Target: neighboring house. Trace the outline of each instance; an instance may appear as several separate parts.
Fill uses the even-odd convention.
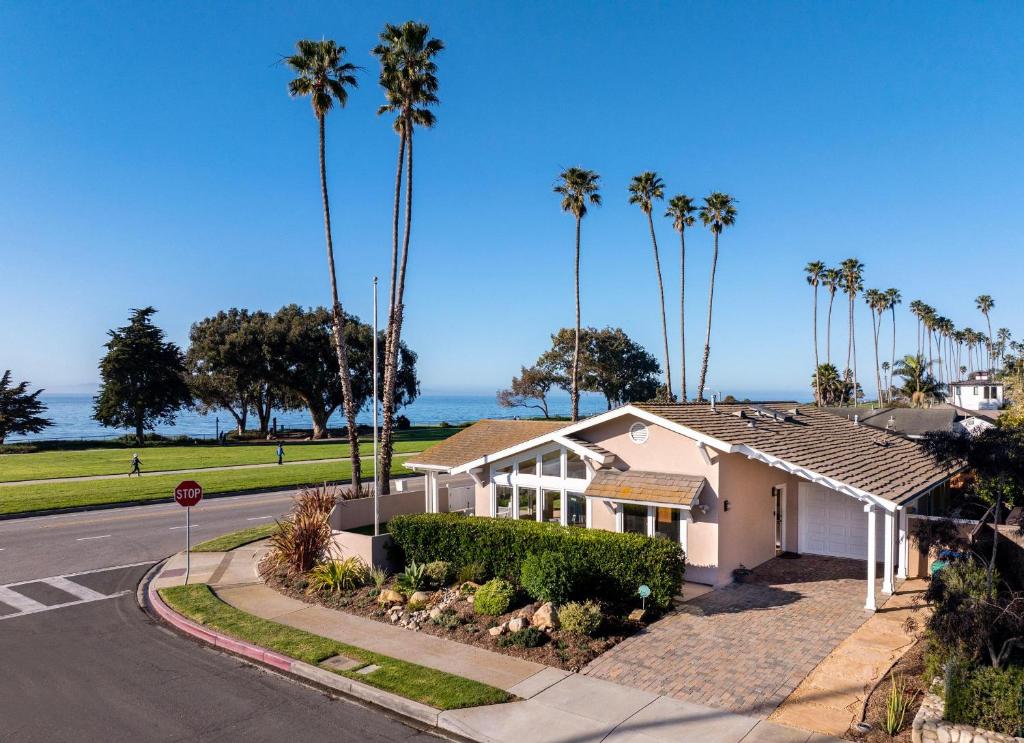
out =
[[[902,435],[914,439],[921,439],[929,432],[955,430],[957,421],[961,417],[955,408],[943,405],[938,407],[924,408],[891,407],[873,408],[865,406],[853,407],[826,407],[821,409],[834,415],[879,429]]]
[[[947,385],[949,390],[945,400],[950,404],[971,411],[998,410],[1002,408],[1004,403],[1004,388],[1002,383],[995,380],[992,375],[987,372],[974,372],[964,381],[953,382]]]
[[[786,551],[866,560],[866,608],[873,610],[876,560],[883,563],[883,592],[892,593],[895,577],[905,577],[908,563],[907,515],[919,500],[944,484],[952,473],[937,465],[915,441],[841,418],[809,405],[740,403],[734,404],[629,404],[574,424],[545,421],[483,420],[414,457],[407,466],[426,475],[426,511],[448,510],[439,495],[438,475],[468,473],[475,482],[475,515],[554,522],[567,526],[637,533],[678,540],[686,552],[687,580],[714,585],[728,584],[735,568],[756,566]]]

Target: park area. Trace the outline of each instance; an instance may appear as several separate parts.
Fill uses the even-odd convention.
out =
[[[207,496],[300,486],[313,483],[336,483],[348,480],[351,474],[350,447],[342,441],[285,441],[284,465],[277,466],[277,442],[238,444],[155,442],[142,447],[109,443],[85,449],[80,442],[68,442],[66,446],[50,445],[41,452],[9,445],[0,457],[0,515],[79,507],[169,499],[174,487],[185,474],[201,481]],[[393,475],[406,474],[405,458],[430,446],[459,430],[453,427],[413,427],[396,433]],[[372,440],[361,442],[365,474],[372,466]],[[140,457],[143,477],[128,477],[134,453]]]

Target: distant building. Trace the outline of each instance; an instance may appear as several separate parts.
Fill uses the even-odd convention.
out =
[[[1002,409],[1004,402],[1003,384],[995,380],[989,372],[976,372],[969,375],[967,380],[949,383],[946,399],[947,403],[963,409],[972,411],[995,410]]]
[[[822,409],[833,414],[864,425],[904,436],[913,439],[921,439],[928,433],[934,431],[948,431],[955,430],[955,425],[960,417],[956,409],[944,405],[930,408],[914,408],[892,407],[872,408],[867,406],[849,407],[827,407]]]

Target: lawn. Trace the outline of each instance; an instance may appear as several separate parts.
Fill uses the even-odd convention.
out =
[[[190,548],[192,552],[225,552],[271,536],[278,527],[277,523],[271,523],[235,531],[203,542]]]
[[[180,473],[139,478],[122,477],[118,479],[52,483],[42,482],[38,484],[0,487],[0,514],[21,513],[52,509],[145,501],[171,498],[174,487],[184,478]],[[347,480],[352,472],[348,460],[290,466],[231,470],[217,470],[190,476],[202,485],[207,495],[252,490],[288,487]],[[398,457],[393,465],[392,474],[401,474],[409,472],[403,465],[404,457]],[[372,457],[364,460],[364,477],[373,477],[368,468],[372,466]]]
[[[0,454],[0,482],[129,473],[132,452],[139,452],[144,472],[191,469],[276,462],[276,443],[220,446],[215,444],[176,445],[162,445],[137,448],[103,448],[11,454]],[[343,443],[291,442],[285,441],[285,461],[343,459],[349,455],[349,446]],[[458,428],[415,427],[396,433],[395,452],[402,453],[420,451],[456,432]],[[372,442],[366,441],[365,446],[368,454]]]
[[[346,672],[334,671],[341,675],[443,710],[501,703],[512,698],[505,691],[468,679],[375,653],[244,613],[217,598],[205,583],[161,589],[160,595],[174,610],[199,623],[240,639],[310,664],[316,665],[334,655],[343,655],[361,663],[360,668],[372,664],[380,667],[365,675],[356,673],[357,668]]]

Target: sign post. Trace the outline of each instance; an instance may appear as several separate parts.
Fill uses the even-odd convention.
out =
[[[203,492],[201,485],[194,481],[187,480],[180,483],[174,490],[175,501],[181,506],[185,508],[186,518],[185,522],[186,542],[186,569],[184,584],[188,583],[190,571],[190,510],[202,500]]]

